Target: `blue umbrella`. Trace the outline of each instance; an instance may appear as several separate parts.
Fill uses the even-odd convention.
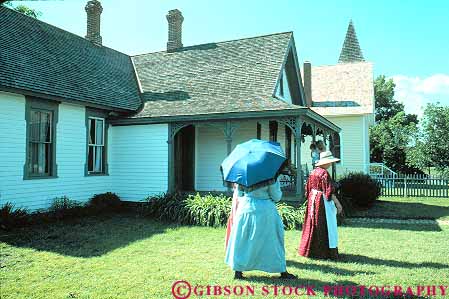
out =
[[[256,139],[253,139],[236,146],[235,148],[227,158],[221,164],[224,180],[228,182],[235,183],[248,187],[253,185],[273,178],[279,170],[282,165],[286,160],[284,153],[279,143],[264,141]]]

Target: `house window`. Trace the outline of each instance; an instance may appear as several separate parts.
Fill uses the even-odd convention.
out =
[[[26,161],[24,169],[24,179],[47,178],[56,177],[56,146],[55,148],[56,141],[57,103],[49,102],[45,100],[31,98],[27,98],[26,107],[27,138],[26,151]]]
[[[259,123],[257,123],[257,136],[256,138],[260,140],[261,138],[261,124]]]
[[[108,175],[108,166],[107,162],[108,150],[108,121],[107,119],[108,113],[104,111],[90,108],[86,108],[86,151],[85,176]]]
[[[277,140],[278,127],[278,123],[275,121],[270,121],[269,124],[269,140],[272,141],[276,142]]]
[[[105,132],[105,128],[104,124],[105,122],[104,118],[89,117],[88,124],[88,160],[87,158],[88,172],[89,174],[104,173],[104,169],[105,145],[104,140]]]
[[[279,95],[282,97],[284,97],[284,78],[283,73],[280,78],[279,87]]]

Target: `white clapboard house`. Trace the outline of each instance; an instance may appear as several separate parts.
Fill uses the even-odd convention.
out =
[[[87,20],[87,36],[83,38],[0,5],[0,205],[10,202],[17,207],[25,207],[31,210],[48,207],[55,198],[63,196],[83,202],[98,193],[115,192],[124,200],[139,201],[148,196],[177,190],[186,191],[227,191],[222,181],[219,165],[236,144],[254,138],[280,141],[285,150],[291,166],[291,172],[283,181],[284,189],[299,197],[303,194],[303,180],[307,176],[308,148],[304,142],[309,138],[326,139],[329,146],[347,124],[337,118],[321,114],[320,108],[308,107],[305,91],[318,72],[314,68],[312,77],[303,82],[292,32],[184,47],[181,40],[183,15],[176,9],[167,14],[169,36],[166,51],[130,56],[102,45],[100,30],[101,3],[91,0],[86,4]],[[345,139],[339,138],[344,157]]]

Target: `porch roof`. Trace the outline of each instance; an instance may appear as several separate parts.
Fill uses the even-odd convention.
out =
[[[245,111],[225,113],[200,114],[192,115],[164,116],[132,119],[130,118],[119,118],[111,120],[111,125],[123,125],[146,124],[170,123],[181,122],[217,122],[227,120],[247,120],[270,119],[272,120],[298,117],[307,122],[313,122],[319,124],[323,129],[327,129],[334,132],[340,132],[342,129],[321,115],[306,107],[290,105],[289,109],[266,110],[250,111]]]

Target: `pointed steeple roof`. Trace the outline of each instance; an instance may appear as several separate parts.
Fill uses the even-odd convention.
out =
[[[350,20],[345,38],[338,62],[341,63],[349,63],[354,62],[365,61],[361,50],[359,44],[355,31],[354,26],[352,20]]]

